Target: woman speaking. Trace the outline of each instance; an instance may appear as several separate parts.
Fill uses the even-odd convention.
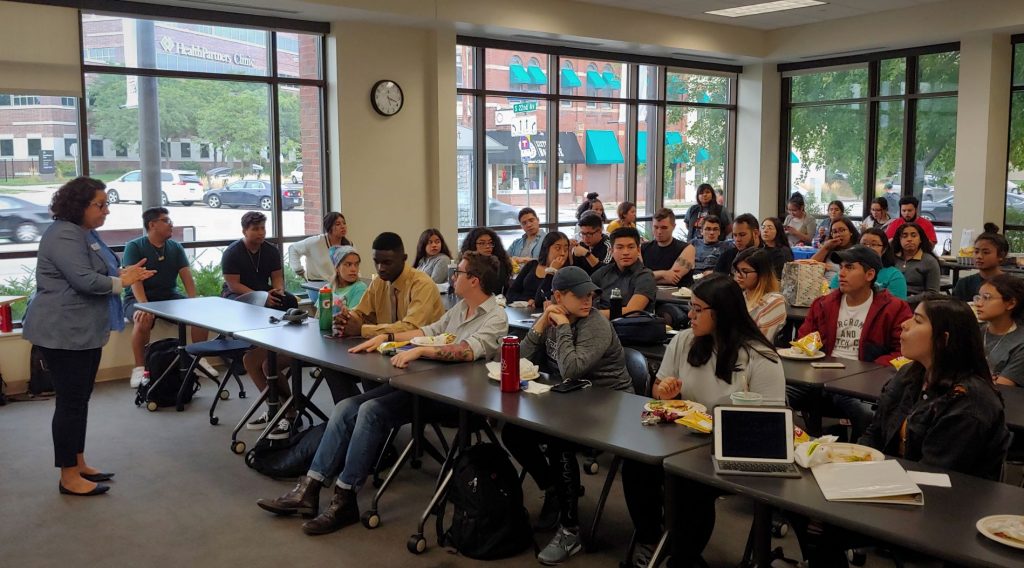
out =
[[[61,186],[53,196],[50,207],[55,221],[42,236],[38,250],[36,274],[37,287],[23,321],[23,338],[42,349],[43,358],[53,377],[56,399],[52,428],[56,467],[61,468],[60,493],[87,496],[105,493],[109,487],[95,482],[109,480],[114,474],[102,472],[86,464],[84,453],[88,406],[103,348],[111,331],[124,329],[124,318],[120,296],[123,289],[156,273],[143,267],[146,260],[120,270],[118,259],[100,238],[95,229],[103,225],[109,212],[104,183],[94,179],[79,177]]]

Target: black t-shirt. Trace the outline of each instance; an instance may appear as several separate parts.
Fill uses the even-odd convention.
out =
[[[655,241],[651,241],[643,244],[641,248],[641,252],[644,264],[647,268],[653,271],[668,270],[672,268],[673,264],[685,247],[686,243],[678,239],[673,238],[672,242],[667,246],[661,246]]]
[[[222,257],[222,274],[239,274],[240,283],[255,291],[268,291],[272,288],[271,281],[271,275],[274,271],[282,270],[282,258],[278,249],[264,240],[259,251],[252,255],[245,246],[244,240],[239,240],[228,246]],[[226,282],[222,288],[222,296],[228,298],[231,294]]]
[[[601,241],[594,245],[589,247],[590,252],[599,260],[598,264],[591,266],[584,256],[580,257],[573,255],[570,250],[572,265],[580,267],[591,276],[595,271],[611,261],[610,252],[610,243],[607,235],[604,235]],[[586,248],[586,244],[580,243]]]

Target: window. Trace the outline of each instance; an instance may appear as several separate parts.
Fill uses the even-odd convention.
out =
[[[40,105],[41,101],[40,97],[36,96],[13,96],[11,99],[13,106],[31,106]]]
[[[77,138],[64,138],[64,155],[67,157],[75,157],[77,150]]]
[[[694,62],[678,62],[696,66],[695,70],[668,68],[662,64],[615,60],[615,55],[572,50],[540,52],[541,46],[502,43],[500,48],[492,48],[487,40],[460,38],[456,51],[458,62],[486,61],[485,84],[475,87],[467,74],[456,80],[458,217],[460,233],[477,226],[495,226],[506,243],[519,236],[518,210],[531,206],[549,231],[559,228],[574,234],[577,208],[589,192],[597,192],[609,219],[615,218],[617,205],[625,200],[636,204],[640,228],[651,236],[646,222],[662,205],[683,208],[694,199],[695,184],[706,180],[727,192],[732,176],[728,157],[735,126],[735,79],[738,68],[716,65],[713,72]],[[670,101],[659,91],[669,74],[694,92],[708,93],[708,97]],[[550,78],[548,68],[558,72]]]
[[[102,157],[104,154],[104,149],[103,140],[92,139],[90,142],[90,152],[91,156],[96,157]]]
[[[0,142],[0,157],[14,157],[14,140],[10,139],[2,139]]]
[[[27,141],[27,152],[29,156],[39,157],[41,148],[41,139],[35,138],[29,138]]]
[[[200,159],[210,159],[210,144],[200,144]]]
[[[1009,128],[1008,167],[1005,215],[1006,235],[1010,242],[1011,251],[1018,252],[1024,250],[1024,201],[1020,198],[1024,190],[1024,36],[1014,36],[1012,76],[1011,81],[1011,107]]]
[[[76,99],[73,97],[61,97],[61,106],[70,107],[76,107]]]
[[[959,52],[956,44],[917,49],[905,56],[891,53],[863,55],[862,62],[833,67],[819,66],[813,62],[782,65],[784,102],[783,129],[789,143],[783,145],[780,166],[785,189],[780,196],[782,202],[795,192],[803,194],[809,210],[821,216],[828,201],[839,200],[845,204],[847,216],[862,218],[872,198],[885,196],[890,201],[890,216],[899,215],[894,209],[900,195],[915,195],[925,203],[940,200],[951,194],[954,173]],[[922,206],[922,216],[948,226],[951,220],[932,215]]]
[[[191,142],[180,142],[180,154],[181,158],[191,158]]]

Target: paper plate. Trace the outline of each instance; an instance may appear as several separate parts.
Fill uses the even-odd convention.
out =
[[[520,380],[530,381],[538,379],[541,375],[537,372],[529,374],[520,376]],[[495,375],[488,372],[488,378],[496,381],[500,381],[500,375]]]
[[[683,298],[688,298],[692,296],[692,290],[686,287],[682,287],[672,293],[672,296]]]
[[[826,357],[825,352],[819,352],[814,356],[810,356],[803,352],[792,348],[782,348],[778,350],[778,354],[783,358],[795,360],[814,360]]]
[[[412,338],[411,343],[418,346],[442,346],[450,344],[454,342],[454,335],[446,334],[435,336],[424,336]]]
[[[1012,539],[1001,535],[1001,531],[1008,525],[1015,525],[1024,528],[1024,516],[1012,515],[991,515],[983,518],[977,521],[976,527],[979,532],[990,539],[1005,545],[1024,550],[1024,541],[1016,539]]]
[[[885,461],[885,456],[879,451],[870,447],[858,444],[836,442],[823,445],[830,454],[831,462],[881,461]]]

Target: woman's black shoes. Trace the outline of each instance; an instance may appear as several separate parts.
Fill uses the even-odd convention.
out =
[[[83,493],[75,492],[65,488],[60,482],[59,485],[59,491],[62,495],[85,496],[91,496],[104,494],[109,490],[109,486],[105,485],[98,485],[90,491]]]
[[[94,474],[80,473],[80,477],[89,481],[94,482],[103,482],[111,480],[115,474],[113,473],[96,473]]]

